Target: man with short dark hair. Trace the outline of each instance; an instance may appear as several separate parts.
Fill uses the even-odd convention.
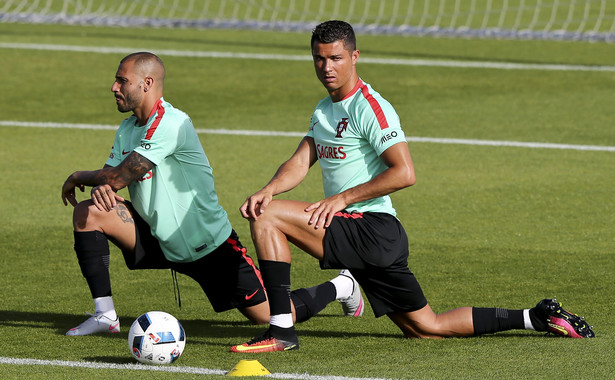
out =
[[[319,260],[322,269],[347,268],[361,285],[377,317],[387,315],[402,331],[406,337],[438,337],[469,336],[513,329],[531,329],[576,337],[594,337],[592,328],[581,318],[562,309],[560,304],[551,299],[542,300],[533,309],[517,310],[463,307],[437,315],[432,311],[415,277],[407,266],[408,242],[405,231],[397,218],[389,194],[413,185],[415,181],[414,167],[399,118],[391,105],[357,75],[356,66],[359,56],[353,29],[347,22],[333,20],[322,23],[314,29],[311,41],[312,54],[316,75],[330,94],[316,105],[307,133],[290,159],[283,163],[266,186],[248,198],[240,209],[243,216],[249,220],[263,278],[269,297],[271,316],[269,329],[245,344],[233,346],[230,351],[246,353],[293,350],[300,347],[293,323],[289,296],[291,255],[287,244],[291,242]],[[316,160],[321,166],[325,198],[315,203],[286,200],[273,200],[274,196],[292,189],[301,183]]]

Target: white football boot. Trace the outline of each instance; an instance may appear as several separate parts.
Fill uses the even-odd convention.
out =
[[[351,294],[348,298],[340,299],[339,301],[341,304],[345,316],[355,317],[359,317],[363,315],[364,309],[364,301],[361,292],[360,287],[358,283],[352,275],[349,270],[345,269],[340,271],[339,275],[344,276],[352,280],[353,284],[353,289]]]
[[[110,333],[120,333],[120,324],[119,317],[114,320],[110,319],[103,314],[96,315],[88,313],[87,314],[92,316],[78,326],[70,329],[65,335],[72,336],[79,336],[105,332]]]

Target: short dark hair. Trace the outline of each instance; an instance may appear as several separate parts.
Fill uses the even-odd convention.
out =
[[[356,39],[354,31],[351,25],[346,22],[338,20],[330,20],[317,25],[312,32],[311,42],[311,46],[313,49],[315,41],[316,42],[327,44],[342,40],[346,49],[346,50],[352,51],[356,50]]]
[[[158,73],[158,77],[155,79],[159,80],[161,85],[163,85],[166,74],[166,70],[163,61],[156,55],[152,53],[148,52],[136,52],[129,55],[125,57],[120,61],[120,66],[126,62],[134,62],[135,68],[142,69],[145,67],[153,73]]]
[[[164,70],[164,64],[160,58],[156,55],[152,53],[148,52],[136,52],[131,54],[130,54],[123,58],[120,62],[120,64],[129,61],[135,61],[139,65],[147,63],[154,63],[161,66]]]

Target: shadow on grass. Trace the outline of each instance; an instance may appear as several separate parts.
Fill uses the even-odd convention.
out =
[[[11,327],[21,327],[47,329],[53,329],[55,334],[64,335],[66,331],[87,319],[87,315],[56,313],[42,313],[6,310],[0,310],[0,326]],[[247,321],[228,321],[212,319],[179,319],[189,336],[197,338],[231,338],[236,337],[240,339],[257,334],[266,329],[268,325],[254,325]],[[302,324],[296,324],[301,336],[307,336],[323,338],[329,337],[334,338],[370,337],[383,338],[402,338],[401,333],[356,332],[352,331],[320,330],[316,331],[308,328],[301,328]],[[554,335],[524,330],[525,331],[511,331],[494,334],[484,335],[476,338],[482,339],[504,337],[558,337]],[[131,324],[139,316],[135,315],[120,315],[120,321],[123,327],[121,332],[116,334],[106,334],[110,338],[117,338],[126,339]],[[335,317],[329,314],[316,315],[312,320]]]
[[[87,319],[89,315],[57,313],[44,313],[4,310],[0,310],[0,327],[13,327],[18,328],[22,327],[54,330],[54,334],[63,335],[71,328],[78,325]],[[228,321],[212,319],[179,319],[189,337],[200,338],[232,338],[237,337],[240,341],[258,334],[265,329],[268,325],[254,325],[247,321]],[[301,336],[341,338],[360,337],[368,336],[372,337],[391,338],[401,337],[401,333],[397,334],[324,330],[315,331],[308,329],[301,329],[301,324],[297,324]],[[126,339],[131,324],[139,315],[119,315],[122,328],[121,332],[116,334],[103,334],[112,339]],[[318,315],[311,319],[329,318],[333,315]],[[216,344],[207,342],[201,339],[201,344]]]
[[[267,326],[252,325],[249,321],[229,321],[210,319],[182,319],[180,321],[187,333],[187,338],[191,345],[215,347],[228,352],[230,345],[244,342],[262,332]],[[0,310],[0,327],[14,328],[43,329],[49,330],[46,334],[62,336],[71,328],[81,323],[86,319],[88,315],[80,315],[60,313],[42,313],[6,310]],[[314,325],[302,329],[300,323],[297,328],[300,338],[332,338],[342,339],[348,344],[352,344],[347,338],[360,338],[364,337],[400,340],[405,340],[400,333],[380,333],[371,331],[361,332],[353,331],[313,330]],[[515,338],[532,339],[559,338],[558,336],[526,331],[511,331],[502,333],[466,339],[488,339]],[[96,339],[111,339],[126,342],[130,325],[139,316],[135,315],[120,315],[120,321],[124,327],[120,333],[112,334],[97,334]],[[135,364],[134,359],[128,355],[113,356],[83,356],[83,360],[103,363],[124,364]],[[312,319],[320,319],[337,318],[333,315],[319,315]],[[80,339],[92,339],[92,337],[66,337],[67,340]],[[321,326],[326,321],[320,321],[316,323]]]

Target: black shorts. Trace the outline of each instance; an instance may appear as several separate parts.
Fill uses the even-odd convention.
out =
[[[427,301],[417,280],[408,267],[408,241],[407,236],[399,220],[390,214],[373,212],[359,213],[339,212],[333,219],[331,225],[327,228],[324,239],[324,258],[320,263],[321,269],[349,269],[362,288],[372,307],[376,318],[391,312],[407,312],[419,310],[427,305]]]
[[[130,202],[125,202],[132,214],[136,228],[136,247],[134,252],[123,251],[124,260],[128,268],[132,270],[143,269],[171,269],[188,276],[198,282],[217,313],[235,308],[243,308],[256,305],[266,301],[266,297],[260,272],[238,238],[234,230],[227,240],[215,250],[203,257],[193,262],[180,263],[168,261],[165,257],[156,238],[151,235],[150,227],[139,215]]]

